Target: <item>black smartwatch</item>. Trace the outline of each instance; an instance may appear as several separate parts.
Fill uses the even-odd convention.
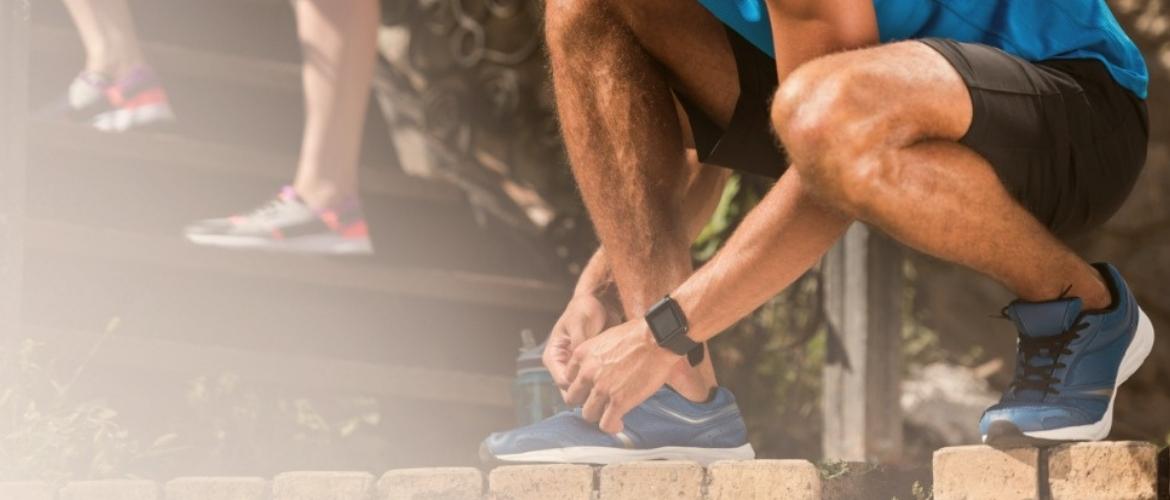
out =
[[[658,345],[680,355],[686,355],[691,365],[695,366],[702,361],[704,354],[703,344],[694,341],[686,335],[689,329],[685,315],[678,305],[670,296],[666,296],[650,308],[646,314],[645,319]]]

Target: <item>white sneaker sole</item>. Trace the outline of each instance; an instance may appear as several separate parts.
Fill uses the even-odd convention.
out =
[[[1124,354],[1106,411],[1101,419],[1095,423],[1040,431],[1021,432],[1024,436],[1045,441],[1099,441],[1105,439],[1110,433],[1113,420],[1114,401],[1119,388],[1125,382],[1137,371],[1151,352],[1155,336],[1152,323],[1143,311],[1138,307],[1139,320],[1135,336]],[[982,441],[987,442],[988,438],[985,434]]]
[[[750,460],[755,458],[754,450],[750,443],[734,448],[663,447],[643,450],[602,447],[572,447],[535,451],[513,454],[494,455],[494,459],[505,462],[544,463],[570,463],[603,465],[617,463],[652,460],[684,460],[697,462],[704,465],[721,460]]]
[[[101,131],[119,133],[135,128],[174,121],[175,116],[169,104],[156,104],[154,105],[141,106],[130,109],[121,109],[105,112],[94,117],[91,123],[93,127]]]
[[[199,245],[233,249],[259,250],[286,253],[320,254],[327,255],[368,255],[373,253],[372,244],[368,238],[358,239],[346,239],[333,235],[315,235],[279,240],[265,238],[215,235],[195,235],[189,234],[185,237],[192,243]]]

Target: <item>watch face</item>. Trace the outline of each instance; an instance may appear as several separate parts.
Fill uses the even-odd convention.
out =
[[[670,337],[682,327],[682,323],[669,308],[662,308],[649,315],[648,319],[651,329],[656,339],[660,342],[665,340]]]

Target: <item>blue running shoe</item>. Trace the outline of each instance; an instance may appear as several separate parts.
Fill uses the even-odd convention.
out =
[[[594,424],[583,419],[580,408],[562,412],[538,423],[504,432],[493,433],[481,444],[480,456],[487,463],[570,463],[603,464],[654,459],[688,460],[706,464],[719,460],[743,460],[755,458],[754,450],[747,441],[745,425],[733,395],[724,388],[716,389],[706,403],[693,403],[665,386],[623,418],[624,430],[616,434],[605,433]]]
[[[1115,268],[1107,264],[1095,264],[1105,280],[1114,300],[1109,309],[1083,312],[1081,299],[1073,298],[1037,303],[1015,301],[1006,308],[1005,314],[1014,321],[1019,332],[1019,344],[1015,378],[999,403],[986,410],[979,427],[985,443],[1000,447],[1047,445],[1071,441],[1091,441],[1105,439],[1111,430],[1114,399],[1118,388],[1139,368],[1152,349],[1154,332],[1151,322],[1140,309],[1127,285]]]

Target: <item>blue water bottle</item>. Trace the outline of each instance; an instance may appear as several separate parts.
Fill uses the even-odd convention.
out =
[[[521,334],[522,343],[516,362],[516,374],[512,389],[517,421],[520,427],[541,421],[559,412],[568,409],[548,370],[543,365],[542,358],[545,342],[537,344],[531,330],[523,330]]]

